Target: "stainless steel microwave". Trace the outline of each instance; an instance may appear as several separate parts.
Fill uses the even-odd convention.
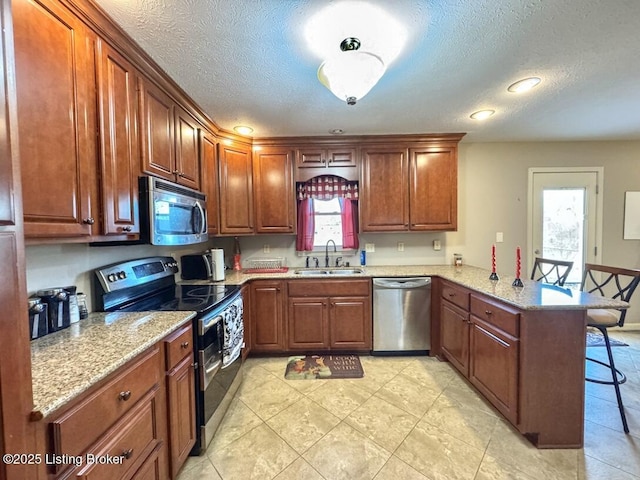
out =
[[[207,228],[206,197],[204,193],[169,182],[155,177],[146,176],[140,178],[140,196],[141,230],[142,240],[155,245],[184,245],[200,243],[208,240]]]

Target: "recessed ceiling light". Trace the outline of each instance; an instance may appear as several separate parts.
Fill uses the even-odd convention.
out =
[[[522,93],[531,89],[538,85],[542,80],[538,77],[530,77],[518,81],[509,86],[507,90],[513,93]]]
[[[333,134],[334,135],[341,135],[345,133],[345,132],[343,129],[337,128],[329,131],[329,133]]]
[[[474,112],[469,117],[475,120],[483,120],[488,118],[494,114],[496,112],[493,110],[482,110]]]
[[[250,135],[253,131],[254,130],[250,127],[246,126],[235,126],[234,129],[237,133],[244,135]]]

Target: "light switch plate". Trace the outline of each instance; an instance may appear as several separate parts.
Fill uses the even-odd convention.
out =
[[[502,243],[504,241],[503,236],[503,232],[496,232],[496,243]]]
[[[367,243],[366,242],[365,247],[366,252],[371,253],[375,252],[375,244],[371,243]]]
[[[270,245],[266,244],[264,244],[263,249],[263,253],[270,253]]]
[[[402,242],[398,242],[397,245],[397,250],[400,252],[404,252],[404,243]]]
[[[436,251],[440,251],[441,249],[441,241],[439,240],[434,240],[433,243],[433,249]]]

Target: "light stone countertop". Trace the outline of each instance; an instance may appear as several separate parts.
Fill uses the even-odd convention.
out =
[[[191,320],[196,312],[137,312],[95,313],[68,328],[31,341],[32,380],[34,406],[32,412],[32,419],[43,418],[70,401],[184,324]]]
[[[607,308],[628,308],[629,304],[624,302],[565,288],[556,287],[522,278],[524,288],[515,288],[511,286],[515,276],[501,274],[498,282],[489,281],[489,270],[467,265],[456,267],[452,265],[412,265],[408,266],[352,266],[348,268],[361,268],[364,273],[344,276],[323,274],[317,275],[302,275],[294,273],[302,268],[291,268],[285,273],[259,274],[228,270],[224,281],[214,283],[241,285],[251,280],[262,279],[332,279],[330,280],[387,277],[437,276],[484,294],[523,310],[580,309]],[[197,283],[191,280],[183,283]]]

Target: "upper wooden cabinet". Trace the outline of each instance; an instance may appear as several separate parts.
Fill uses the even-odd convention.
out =
[[[158,176],[185,186],[196,189],[200,189],[200,173],[198,145],[199,129],[197,121],[187,112],[175,103],[171,97],[155,84],[144,77],[139,77],[140,110],[140,123],[142,154],[142,172]]]
[[[296,181],[305,181],[315,176],[322,175],[336,175],[351,180],[357,180],[358,173],[357,168],[357,148],[353,145],[347,145],[315,146],[311,144],[309,146],[301,147],[296,150]]]
[[[457,230],[457,147],[433,147],[409,149],[410,178],[409,191],[409,202],[410,230],[416,231],[423,230]]]
[[[245,144],[235,143],[228,144],[224,142],[219,143],[220,215],[220,234],[250,234],[254,232],[252,165],[252,156],[251,147]]]
[[[362,182],[360,190],[361,231],[397,231],[408,230],[409,224],[408,193],[409,184],[408,179],[408,150],[402,146],[380,146],[362,148]]]
[[[96,110],[94,60],[95,37],[81,22],[58,2],[46,0],[12,2],[14,27],[17,103],[25,237],[88,237],[98,230],[96,163]]]
[[[219,207],[220,203],[218,183],[219,185],[218,168],[217,143],[216,137],[204,130],[200,130],[200,155],[201,177],[201,189],[206,196],[207,208],[207,222],[209,235],[215,235],[219,233]]]
[[[255,217],[255,233],[295,233],[295,192],[293,184],[293,170],[292,165],[293,151],[284,147],[272,147],[261,149],[254,153],[253,164],[253,186]]]
[[[452,140],[415,143],[401,143],[386,145],[364,145],[361,150],[361,231],[366,232],[455,230],[457,226],[457,144],[461,135],[456,135]]]
[[[123,57],[112,49],[104,41],[98,40],[98,58],[97,65],[99,121],[100,131],[100,157],[101,191],[103,211],[102,220],[102,233],[106,235],[137,235],[140,231],[138,208],[138,177],[140,173],[139,148],[137,133],[138,104],[137,100],[136,69]]]

